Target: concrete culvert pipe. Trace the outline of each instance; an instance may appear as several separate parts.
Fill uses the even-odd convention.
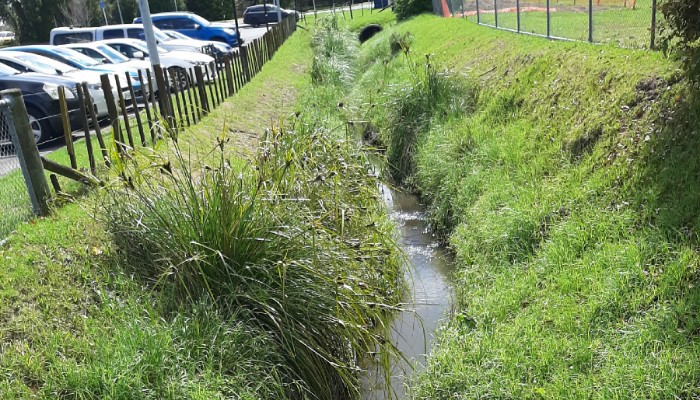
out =
[[[363,43],[365,42],[375,35],[379,32],[383,30],[383,28],[379,25],[375,24],[371,24],[363,28],[360,32],[358,37],[360,42]]]

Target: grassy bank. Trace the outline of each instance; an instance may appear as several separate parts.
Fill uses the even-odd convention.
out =
[[[366,73],[354,93],[358,114],[367,115],[382,131],[389,159],[406,185],[421,193],[431,212],[433,222],[457,255],[455,311],[438,335],[438,346],[412,388],[415,398],[696,398],[700,393],[700,322],[698,280],[698,229],[699,213],[697,101],[672,62],[664,59],[661,54],[574,43],[551,42],[483,28],[458,19],[444,20],[424,15],[397,26],[396,32],[410,32],[413,40],[402,40],[410,49],[406,58],[401,51],[392,56],[389,46],[399,38],[388,31],[363,46]]]
[[[115,176],[106,189],[88,193],[61,207],[52,216],[19,226],[0,249],[0,392],[3,398],[184,398],[201,399],[224,398],[259,399],[338,397],[355,394],[354,350],[380,347],[384,306],[394,304],[400,283],[398,267],[391,228],[375,196],[376,186],[355,146],[345,144],[340,153],[339,131],[315,124],[318,113],[331,113],[343,88],[320,88],[317,93],[311,86],[310,35],[300,30],[285,44],[254,81],[200,125],[181,135],[179,150],[162,144],[156,153],[143,152],[121,167],[134,187],[125,186]],[[270,122],[283,122],[265,134]]]

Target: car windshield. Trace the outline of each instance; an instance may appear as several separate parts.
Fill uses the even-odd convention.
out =
[[[84,68],[95,67],[101,64],[95,60],[76,51],[71,49],[66,48],[54,47],[52,50],[66,59]]]
[[[68,73],[76,69],[64,63],[42,56],[29,53],[22,53],[12,57],[13,58],[23,61],[31,66],[37,72],[49,74],[55,74],[59,72],[63,74]]]
[[[203,26],[208,26],[212,23],[211,22],[198,15],[194,14],[191,14],[189,15],[190,19],[191,19],[195,21],[199,24]]]
[[[143,52],[145,56],[149,55],[147,43],[145,41],[139,40],[135,40],[135,41],[127,43],[128,44],[135,48],[139,51]],[[169,51],[164,48],[157,46],[159,53],[168,53]]]
[[[191,40],[191,38],[179,32],[170,30],[168,31],[162,31],[164,32],[173,39],[180,39]]]
[[[159,41],[166,41],[170,40],[170,37],[158,29],[156,28],[154,28],[154,34],[155,38]]]
[[[110,47],[106,45],[98,45],[97,48],[105,57],[114,63],[119,63],[128,62],[129,58],[126,57],[120,53]]]
[[[137,40],[135,40],[135,41],[127,43],[126,44],[133,47],[134,48],[138,51],[144,52],[144,56],[148,57],[149,54],[148,51],[147,45],[145,41]]]
[[[7,76],[19,74],[21,72],[8,66],[0,63],[0,76]]]

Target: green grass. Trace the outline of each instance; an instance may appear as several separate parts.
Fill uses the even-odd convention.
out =
[[[600,6],[594,1],[593,24],[593,41],[597,43],[613,43],[623,47],[638,48],[648,48],[650,43],[651,11],[651,1],[638,1],[634,9],[623,6],[620,1],[609,5],[604,2]],[[551,3],[551,17],[550,35],[557,37],[582,41],[587,41],[589,37],[587,3],[563,1]],[[521,5],[521,7],[539,7],[541,10],[525,11],[521,12],[520,19],[520,28],[522,32],[547,35],[547,16],[545,11],[546,3],[533,1]],[[516,30],[518,26],[515,4],[510,5],[499,2],[498,27]],[[479,19],[482,24],[495,25],[496,21],[492,4],[485,6],[481,4],[482,10]],[[466,18],[473,22],[477,22],[477,16],[470,12]],[[465,11],[475,10],[474,4],[469,4]],[[461,9],[455,9],[455,16],[461,15]],[[662,18],[659,12],[657,18]],[[507,10],[511,5],[512,11]]]
[[[2,178],[2,182],[3,190],[0,194],[0,204],[6,205],[0,215],[0,238],[4,238],[14,230],[18,225],[27,221],[33,217],[32,206],[23,177],[19,169],[8,174]]]
[[[187,291],[165,278],[155,285],[165,263],[147,264],[128,256],[133,250],[109,233],[107,219],[98,217],[104,211],[116,213],[119,205],[127,210],[138,209],[139,203],[118,202],[108,209],[104,191],[118,188],[122,184],[114,173],[101,173],[109,189],[85,190],[79,184],[60,179],[70,197],[57,203],[53,215],[20,225],[0,248],[0,392],[3,398],[184,398],[201,399],[224,398],[256,399],[303,398],[305,388],[314,387],[311,376],[323,383],[322,366],[307,365],[308,371],[298,368],[312,352],[294,349],[293,333],[301,346],[315,338],[298,330],[270,329],[270,324],[254,323],[256,311],[235,306],[246,294],[236,294],[233,280],[226,288],[232,295],[214,296],[181,295]],[[283,314],[285,327],[295,318],[321,321],[327,328],[317,334],[338,342],[339,334],[352,330],[365,332],[365,337],[353,336],[356,346],[374,346],[382,337],[370,327],[382,323],[376,313],[385,314],[383,305],[399,294],[397,279],[386,268],[391,257],[393,242],[384,211],[374,197],[375,185],[364,169],[363,158],[348,152],[345,159],[337,157],[336,146],[352,148],[336,125],[337,115],[321,141],[307,134],[320,115],[335,115],[340,88],[309,90],[311,61],[308,34],[300,30],[263,69],[256,79],[202,123],[180,134],[181,159],[195,174],[192,184],[202,184],[218,157],[212,145],[223,139],[228,165],[236,168],[229,183],[236,183],[240,172],[248,183],[278,169],[263,169],[258,176],[247,164],[273,154],[268,163],[284,162],[292,151],[295,174],[288,176],[287,193],[279,191],[280,201],[272,203],[257,227],[253,219],[249,226],[257,230],[274,224],[276,235],[298,232],[293,243],[278,237],[277,255],[248,254],[266,261],[253,266],[266,273],[268,281],[249,280],[251,291],[257,281],[259,291],[247,293],[274,315],[275,301],[281,302],[280,311],[295,308],[297,313]],[[182,174],[172,149],[160,144],[154,153],[144,149],[129,163],[117,167],[117,171],[135,163],[148,169],[150,162],[172,158],[176,174]],[[285,129],[299,124],[299,138],[276,129],[264,142],[270,152],[256,156],[258,143],[270,121],[286,120],[298,110],[301,114],[297,122],[285,122]],[[272,290],[272,283],[279,284],[280,268],[299,268],[301,282],[280,291]],[[335,344],[334,355],[348,363],[342,373],[354,385],[353,361],[345,341]],[[309,191],[298,192],[312,199],[306,214],[300,213],[307,205],[283,200],[302,180]],[[312,304],[320,306],[339,299],[348,299],[317,314],[306,314]],[[80,165],[87,165],[84,143],[76,144]],[[158,170],[164,186],[151,185],[146,188],[164,190],[171,186]],[[66,164],[65,150],[50,156]],[[324,252],[312,253],[320,241],[326,244]],[[285,305],[300,295],[309,301]],[[194,245],[185,239],[190,232],[181,230],[184,246]],[[175,247],[162,246],[174,260]],[[318,358],[332,350],[319,346]],[[317,279],[312,292],[305,279]],[[363,178],[351,185],[345,176]],[[138,245],[153,245],[146,235]],[[222,229],[212,219],[209,228]],[[194,286],[198,276],[194,271],[190,277]],[[288,102],[280,106],[279,96],[284,96]],[[345,386],[345,392],[354,393],[355,388]],[[205,210],[216,216],[215,206]],[[364,312],[375,308],[372,318]],[[324,395],[308,391],[305,396]],[[368,320],[350,319],[351,314]],[[205,286],[215,282],[199,280]],[[270,299],[262,295],[269,288]],[[185,253],[185,261],[195,262]],[[261,195],[259,202],[270,201]]]
[[[696,129],[699,119],[696,96],[681,78],[679,67],[659,54],[604,46],[549,41],[476,26],[468,21],[420,16],[394,28],[413,35],[409,58],[390,55],[390,31],[363,45],[366,74],[360,78],[351,101],[358,115],[365,115],[383,131],[383,141],[390,145],[396,132],[394,114],[422,81],[419,73],[429,53],[432,68],[474,89],[457,95],[452,101],[463,106],[461,113],[436,113],[415,136],[414,149],[415,172],[405,181],[427,202],[433,222],[457,255],[455,309],[438,334],[437,346],[430,356],[425,370],[413,381],[412,397],[429,399],[484,398],[697,398],[700,357],[697,228],[700,217]],[[425,104],[412,111],[431,110]]]

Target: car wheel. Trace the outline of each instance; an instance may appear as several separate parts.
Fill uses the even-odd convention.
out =
[[[188,89],[190,85],[190,81],[186,70],[180,67],[172,67],[168,69],[168,74],[170,78],[171,84],[171,88],[177,88],[178,91],[182,91]]]
[[[29,121],[29,125],[32,131],[34,138],[35,142],[38,144],[50,138],[53,132],[50,127],[48,120],[43,112],[34,107],[27,107],[27,112]]]

